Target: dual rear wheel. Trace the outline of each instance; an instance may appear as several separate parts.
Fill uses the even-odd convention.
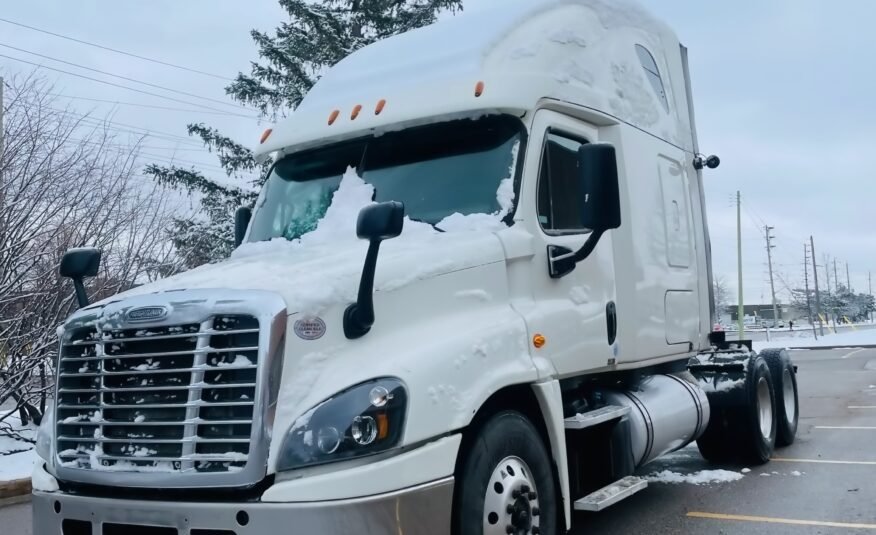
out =
[[[707,460],[718,463],[737,461],[755,464],[765,464],[770,458],[775,448],[789,445],[794,442],[799,418],[796,373],[786,349],[771,349],[749,357],[744,370],[733,384],[738,386],[709,393],[711,416],[707,429],[697,442],[700,452]]]

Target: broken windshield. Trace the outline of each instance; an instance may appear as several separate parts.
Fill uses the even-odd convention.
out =
[[[405,203],[406,213],[411,219],[437,225],[450,215],[493,214],[500,218],[510,211],[497,195],[503,180],[512,179],[523,130],[521,122],[512,116],[490,116],[475,120],[460,120],[395,132],[291,155],[280,160],[274,167],[257,204],[247,241],[262,241],[280,237],[293,240],[313,231],[326,212],[347,168],[355,168],[363,180],[374,187],[374,202],[399,201]]]

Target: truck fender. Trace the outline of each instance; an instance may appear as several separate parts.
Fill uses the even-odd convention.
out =
[[[569,480],[562,398],[559,381],[555,380],[546,382],[533,384],[532,388],[539,405],[550,442],[550,451],[556,466],[560,493],[564,514],[566,529],[571,529],[571,513],[570,484]]]

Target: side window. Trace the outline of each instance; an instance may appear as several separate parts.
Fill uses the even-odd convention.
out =
[[[648,79],[664,108],[666,112],[670,111],[664,85],[657,65],[651,53],[644,47],[637,44],[635,47],[642,66]]]
[[[572,138],[554,133],[548,133],[543,151],[538,187],[538,218],[541,226],[548,234],[579,233],[587,231],[581,224],[580,214],[583,209],[583,200],[579,191],[578,170],[578,150],[584,144]]]

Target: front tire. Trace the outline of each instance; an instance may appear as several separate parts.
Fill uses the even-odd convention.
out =
[[[532,534],[557,535],[559,531],[555,480],[550,458],[540,435],[530,421],[519,412],[505,411],[493,416],[482,425],[466,451],[460,453],[466,456],[458,466],[454,502],[454,535],[501,535],[509,533],[516,535]]]

